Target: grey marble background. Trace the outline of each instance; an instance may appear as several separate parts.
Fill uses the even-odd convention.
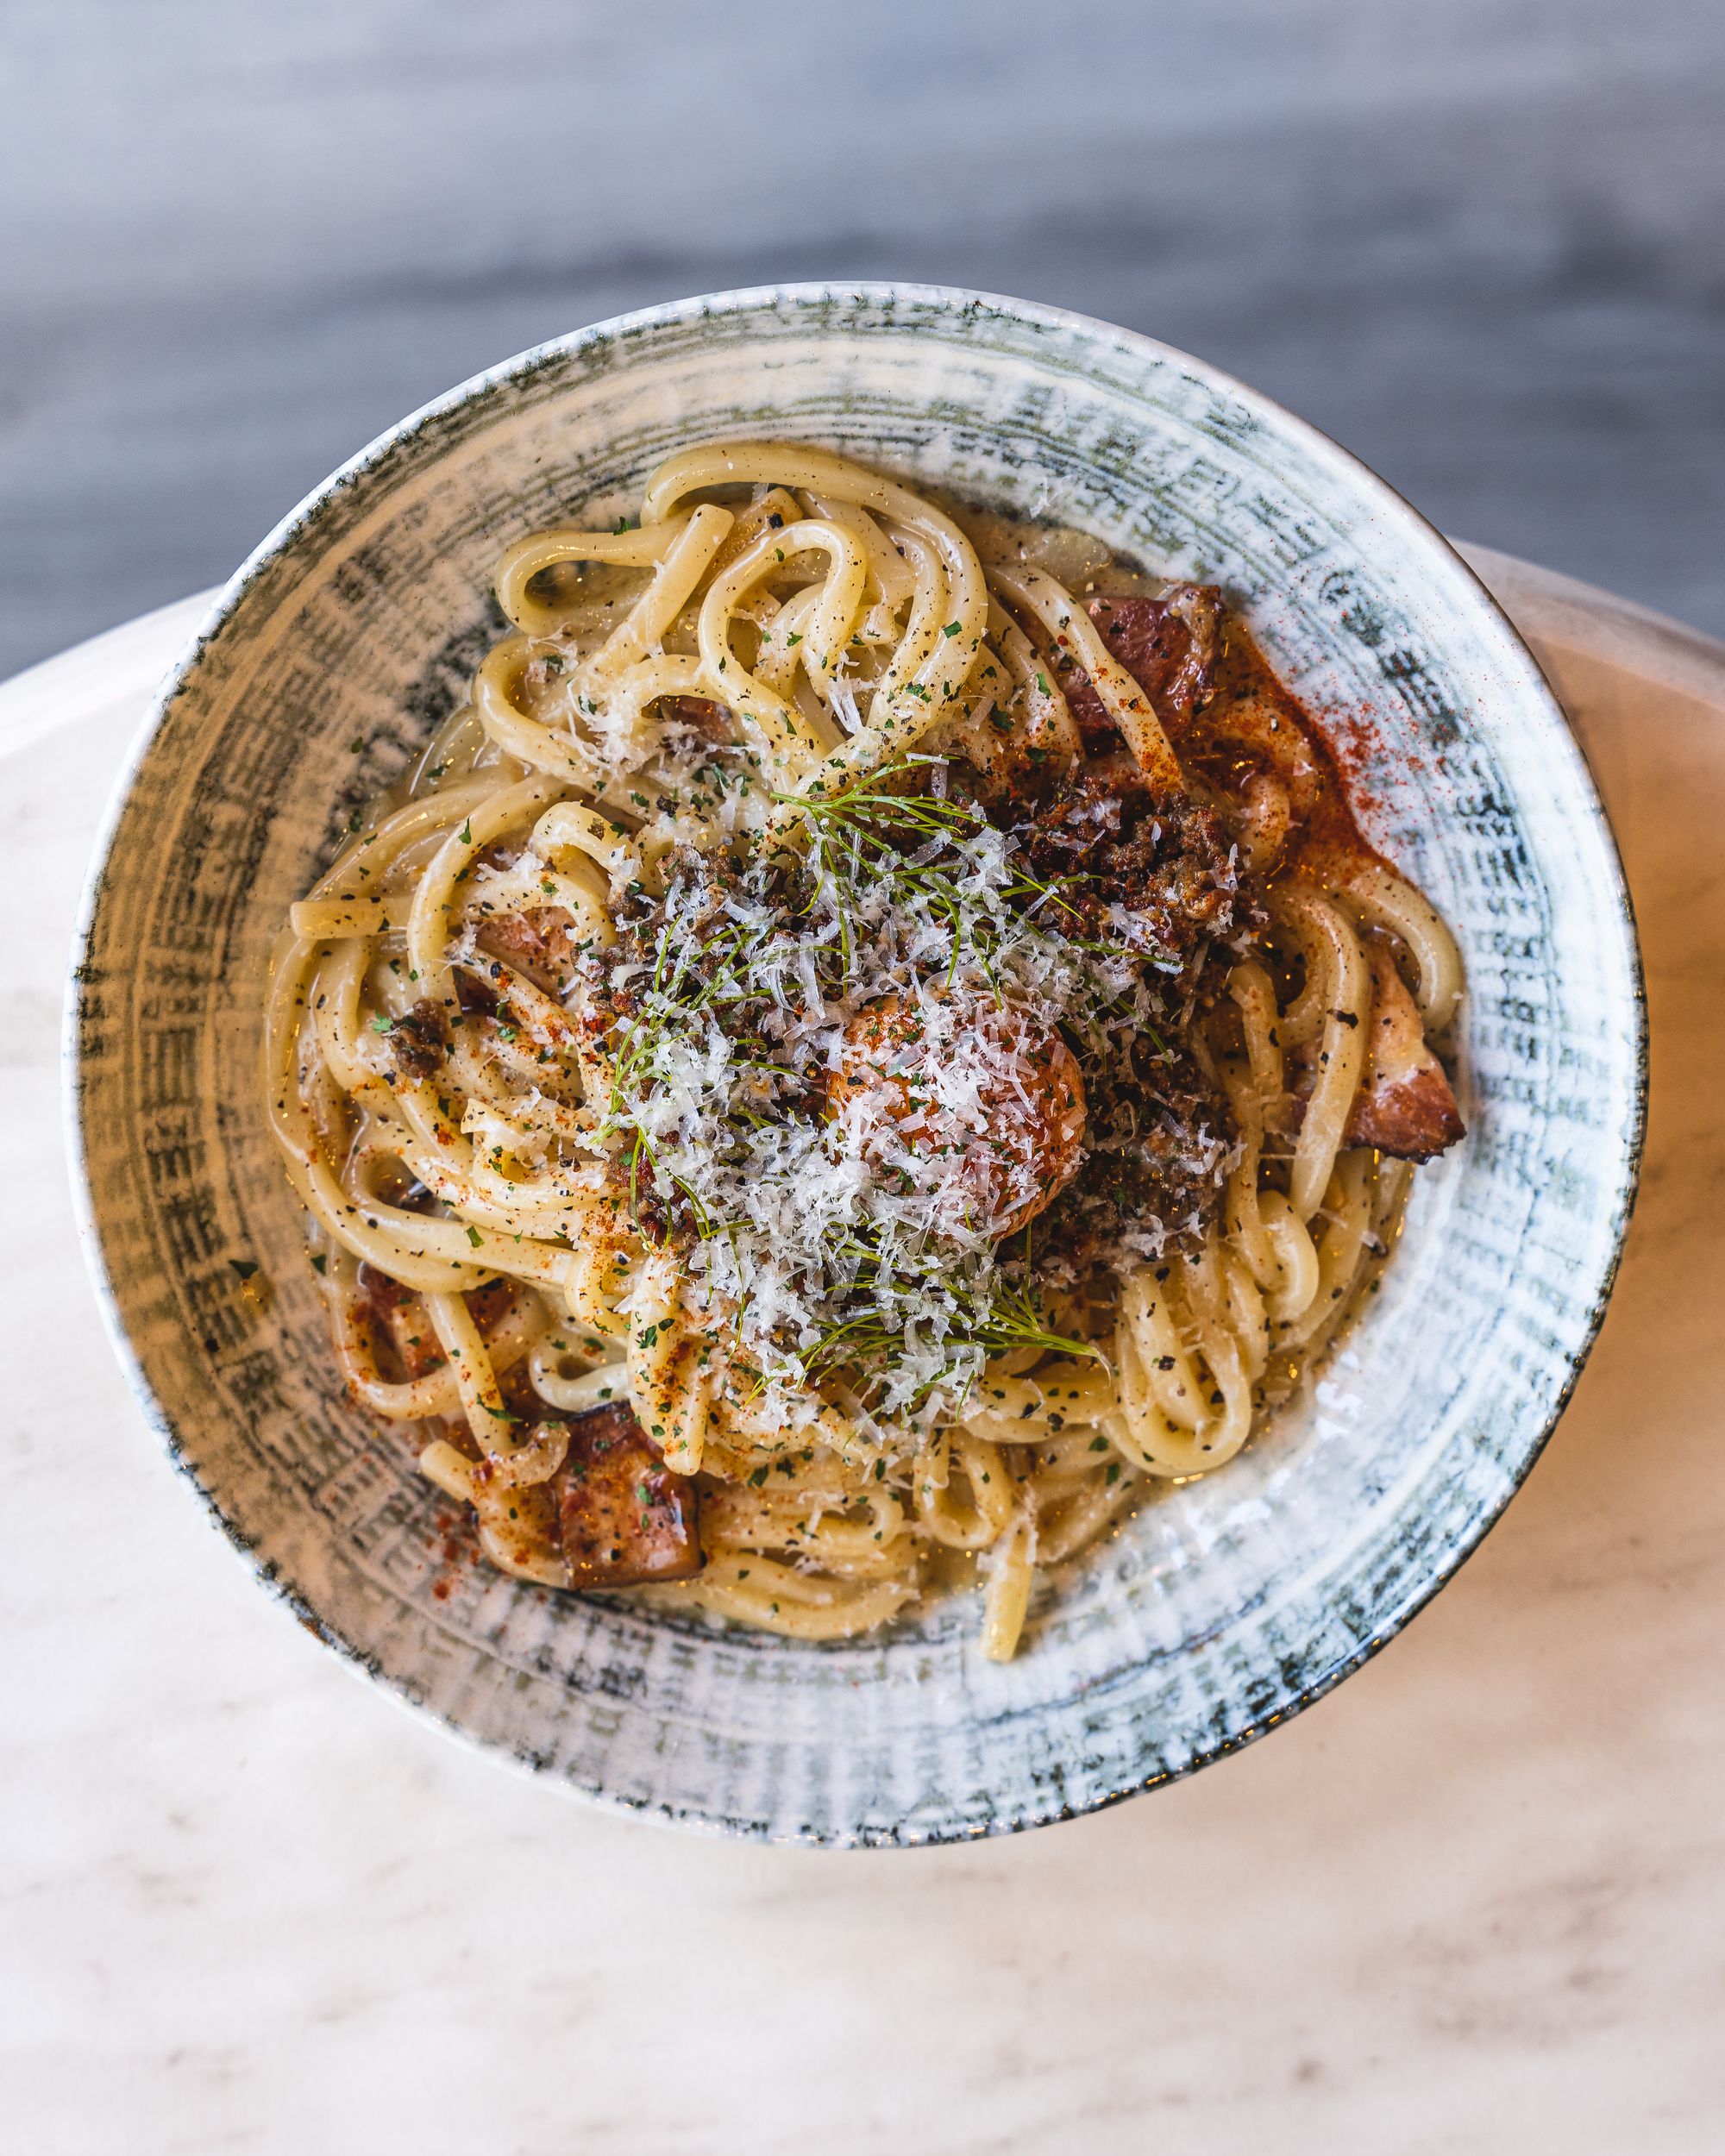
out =
[[[1725,4],[1717,0],[900,0],[726,7],[677,0],[0,0],[0,674],[223,574],[310,485],[395,417],[480,367],[584,321],[667,297],[781,278],[890,274],[982,286],[1067,304],[1145,329],[1221,363],[1338,435],[1452,532],[1531,556],[1725,632]]]

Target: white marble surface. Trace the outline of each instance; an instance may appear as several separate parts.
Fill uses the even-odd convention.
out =
[[[1510,2152],[1696,2156],[1725,2147],[1725,1578],[1721,1442],[1725,912],[1725,653],[1502,560],[1488,561],[1567,699],[1613,811],[1641,916],[1653,1020],[1654,1091],[1647,1180],[1615,1306],[1569,1414],[1527,1489],[1461,1578],[1383,1656],[1304,1719],[1191,1781],[1073,1826],[977,1847],[836,1857],[708,1843],[594,1814],[392,1711],[259,1594],[164,1468],[103,1338],[75,1247],[59,1133],[56,1064],[60,971],[79,879],[107,788],[180,616],[163,617],[0,690],[0,831],[16,915],[0,986],[0,1126],[16,1135],[6,1222],[0,1599],[0,2143],[34,2152],[381,2149],[857,2156],[872,2151]]]

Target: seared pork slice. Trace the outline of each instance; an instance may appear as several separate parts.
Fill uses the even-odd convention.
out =
[[[685,1579],[700,1571],[705,1560],[699,1536],[698,1492],[693,1481],[668,1469],[628,1406],[614,1402],[573,1419],[568,1453],[553,1484],[564,1551],[574,1588],[611,1588]]]
[[[578,924],[566,907],[549,905],[497,914],[485,920],[475,931],[474,941],[480,950],[511,966],[548,995],[560,1001],[574,984]]]
[[[1460,1139],[1465,1132],[1449,1081],[1427,1041],[1418,1009],[1386,949],[1370,945],[1367,953],[1374,981],[1374,1006],[1361,1085],[1345,1128],[1344,1144],[1352,1146],[1371,1146],[1389,1156],[1420,1162],[1429,1160]]]

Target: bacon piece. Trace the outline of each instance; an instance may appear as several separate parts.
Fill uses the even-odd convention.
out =
[[[568,1453],[552,1485],[565,1554],[574,1588],[617,1587],[685,1579],[701,1570],[705,1559],[699,1539],[698,1494],[694,1482],[668,1469],[628,1406],[614,1402],[572,1419]]]
[[[491,981],[464,967],[456,967],[455,976],[457,1006],[462,1017],[492,1018],[497,1016],[502,999]],[[500,976],[502,969],[499,962],[490,969]]]
[[[477,849],[473,858],[473,868],[486,868],[502,870],[512,867],[518,862],[526,848],[519,839],[500,838],[492,841]]]
[[[1146,693],[1160,720],[1179,725],[1201,707],[1212,691],[1220,642],[1221,593],[1212,586],[1178,584],[1161,596],[1092,597],[1085,605],[1112,654]],[[1087,674],[1074,669],[1061,670],[1061,659],[1056,658],[1057,677],[1088,752],[1094,755],[1121,748],[1121,738]]]
[[[1361,1084],[1345,1127],[1344,1144],[1372,1147],[1391,1156],[1424,1162],[1444,1151],[1465,1134],[1449,1081],[1427,1043],[1418,1009],[1387,950],[1381,946],[1367,947],[1374,982],[1374,1008]]]
[[[549,997],[561,1000],[574,983],[577,936],[576,918],[564,906],[547,905],[499,914],[486,919],[474,933],[477,948],[511,966]]]
[[[358,1284],[380,1344],[386,1344],[400,1368],[402,1380],[417,1379],[446,1359],[420,1295],[363,1261],[358,1269]]]
[[[416,1380],[447,1360],[421,1295],[364,1261],[356,1273],[361,1306],[370,1318],[376,1343],[399,1364],[401,1380]],[[467,1304],[483,1337],[488,1338],[499,1328],[515,1302],[518,1291],[513,1282],[502,1277],[467,1293]]]
[[[665,717],[669,723],[684,727],[702,742],[717,746],[732,738],[725,708],[711,699],[688,695],[677,695],[665,699]]]

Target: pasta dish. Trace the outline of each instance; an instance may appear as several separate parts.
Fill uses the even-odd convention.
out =
[[[1015,1651],[1038,1575],[1107,1534],[1151,1486],[1220,1468],[1314,1367],[1389,1258],[1412,1169],[1464,1135],[1437,1053],[1463,988],[1455,943],[1430,904],[1361,839],[1329,748],[1214,586],[1160,580],[1075,530],[1018,523],[939,499],[813,447],[732,442],[688,448],[652,473],[636,520],[532,534],[503,554],[494,592],[506,624],[461,703],[291,917],[273,956],[263,1062],[271,1123],[301,1201],[348,1385],[371,1415],[405,1426],[423,1475],[466,1508],[489,1564],[550,1589],[628,1589],[811,1640],[866,1633],[975,1575],[988,1656]]]

